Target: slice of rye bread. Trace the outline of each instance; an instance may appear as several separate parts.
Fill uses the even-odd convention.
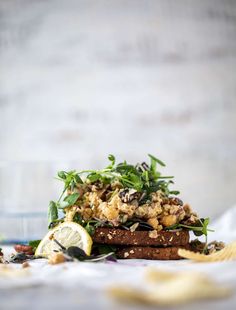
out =
[[[97,243],[118,245],[122,245],[149,246],[164,246],[162,247],[171,246],[183,246],[189,244],[189,233],[187,230],[159,231],[160,232],[152,231],[135,231],[133,232],[116,228],[97,228],[94,233],[92,237],[93,241]]]
[[[183,258],[178,255],[178,249],[181,248],[190,249],[189,245],[184,245],[186,246],[174,247],[157,248],[155,247],[139,247],[137,246],[125,247],[117,249],[116,254],[117,258],[124,259],[139,259],[160,260],[176,260],[181,259]]]

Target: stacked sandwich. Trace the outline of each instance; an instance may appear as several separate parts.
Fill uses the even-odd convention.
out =
[[[115,228],[97,228],[93,237],[94,242],[98,243],[98,246],[105,245],[110,245],[115,248],[115,252],[118,258],[135,259],[143,259],[166,260],[172,260],[179,259],[178,253],[178,249],[181,248],[189,249],[189,233],[187,230],[183,230],[167,231],[163,230],[158,232],[154,230],[155,231],[150,231],[138,230],[133,232],[131,231]]]
[[[64,182],[64,189],[60,199],[56,203],[51,202],[50,207],[54,209],[48,213],[54,215],[50,219],[50,228],[61,222],[75,222],[83,226],[91,236],[93,241],[92,253],[113,251],[120,258],[166,259],[179,259],[178,248],[189,248],[189,234],[191,230],[198,235],[207,234],[208,219],[201,219],[193,212],[188,204],[184,204],[177,196],[179,192],[169,189],[173,182],[173,176],[163,176],[159,171],[158,166],[166,166],[162,161],[149,154],[149,165],[145,162],[135,165],[129,164],[125,161],[117,164],[114,155],[109,155],[109,165],[101,170],[68,171],[70,172],[60,171],[57,177]],[[63,211],[63,217],[59,218],[56,208]]]

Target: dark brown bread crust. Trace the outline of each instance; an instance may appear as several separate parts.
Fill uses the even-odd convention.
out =
[[[94,242],[98,243],[116,245],[124,245],[147,246],[183,246],[189,244],[189,233],[187,230],[169,231],[152,232],[148,231],[137,231],[133,232],[116,228],[97,228],[92,238]]]
[[[178,249],[181,248],[189,249],[189,248],[188,244],[187,246],[175,247],[158,248],[152,247],[136,247],[138,246],[127,247],[121,248],[116,251],[116,254],[117,258],[124,259],[139,259],[160,260],[178,260],[183,258],[179,256],[178,255]]]

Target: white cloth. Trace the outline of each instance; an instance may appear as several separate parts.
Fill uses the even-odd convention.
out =
[[[194,263],[188,260],[174,261],[125,260],[121,260],[116,263],[111,262],[89,263],[82,262],[74,263],[67,263],[59,265],[48,265],[46,260],[37,260],[30,262],[29,275],[15,278],[6,278],[0,277],[0,310],[13,309],[72,309],[137,309],[137,305],[121,305],[108,297],[106,293],[106,288],[113,284],[131,285],[145,289],[144,274],[149,266],[160,268],[164,270],[193,270],[200,271],[207,274],[221,284],[224,284],[236,291],[236,273],[235,262],[213,263]],[[234,220],[236,213],[236,207],[234,207],[210,225],[215,230],[210,239],[215,239],[229,242],[236,239],[236,227]],[[207,309],[235,309],[236,305],[236,295],[222,300],[215,300],[199,302],[187,305],[185,309],[199,309],[199,307]],[[14,268],[21,268],[21,265],[14,265]],[[138,307],[138,309],[145,309],[145,307]],[[175,307],[175,309],[182,309],[182,307]]]
[[[228,242],[235,241],[236,239],[236,204],[235,206],[228,210],[221,216],[213,222],[210,226],[213,230],[214,228],[214,233],[209,234],[209,236],[212,240],[214,239],[218,239],[216,240],[222,239],[222,241]]]

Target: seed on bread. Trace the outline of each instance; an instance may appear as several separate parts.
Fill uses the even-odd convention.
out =
[[[112,235],[109,233],[107,236],[110,241],[112,239]]]

